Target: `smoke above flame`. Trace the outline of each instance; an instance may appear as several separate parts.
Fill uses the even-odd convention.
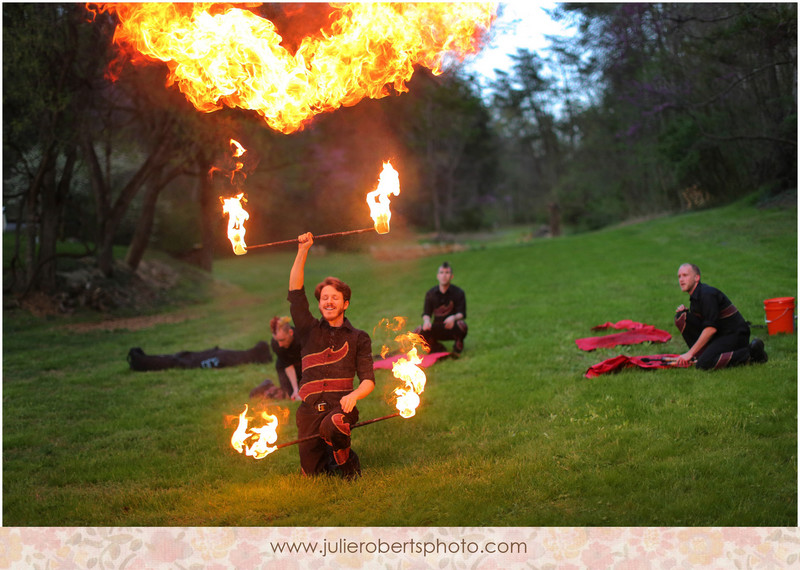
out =
[[[317,114],[356,104],[365,97],[375,99],[407,91],[406,84],[414,74],[414,66],[424,66],[436,74],[441,73],[446,57],[462,58],[477,52],[496,15],[497,3],[360,3],[334,4],[330,6],[329,26],[303,38],[293,53],[287,49],[274,23],[249,10],[225,4],[201,3],[144,3],[96,4],[97,10],[115,13],[119,21],[114,38],[123,58],[128,57],[135,63],[162,61],[169,67],[167,85],[175,85],[199,111],[212,112],[225,106],[256,111],[272,129],[288,134],[296,131]]]

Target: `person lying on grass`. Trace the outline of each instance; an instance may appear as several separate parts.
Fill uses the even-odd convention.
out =
[[[741,314],[724,293],[717,289],[701,282],[701,271],[695,264],[685,263],[678,268],[678,279],[681,290],[689,294],[690,304],[688,309],[682,304],[676,308],[675,323],[690,349],[678,357],[677,364],[684,367],[696,358],[696,368],[707,370],[716,369],[750,363],[765,363],[767,359],[763,341],[757,338],[750,343],[750,328]]]
[[[311,314],[304,287],[304,269],[309,250],[313,244],[313,234],[307,233],[298,237],[298,251],[290,273],[288,298],[296,336],[300,340],[302,360],[302,373],[299,385],[299,392],[302,402],[295,415],[299,438],[320,434],[320,437],[298,444],[302,471],[307,476],[324,473],[338,474],[347,479],[354,479],[361,475],[360,461],[356,453],[351,449],[350,426],[358,421],[357,401],[369,395],[374,390],[375,380],[370,336],[364,331],[354,328],[344,314],[350,303],[351,291],[349,285],[334,277],[328,277],[316,286],[315,295],[322,318],[317,319]],[[356,372],[359,378],[359,386],[354,391],[353,383]]]

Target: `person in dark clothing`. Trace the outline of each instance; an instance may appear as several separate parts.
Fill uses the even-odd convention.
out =
[[[305,476],[323,473],[338,474],[352,480],[361,474],[360,460],[351,448],[350,426],[358,421],[357,401],[371,393],[375,385],[371,340],[367,332],[354,328],[344,314],[349,305],[351,294],[349,286],[337,278],[329,277],[315,287],[315,295],[322,318],[316,319],[311,313],[304,286],[304,269],[309,249],[313,244],[313,234],[307,233],[298,237],[298,252],[290,273],[288,298],[296,336],[300,342],[302,361],[302,376],[299,382],[299,393],[302,401],[295,415],[299,438],[317,435],[321,436],[299,444],[301,468]],[[359,385],[353,390],[354,377],[358,373]]]
[[[446,352],[447,350],[439,341],[446,340],[454,340],[452,355],[457,356],[464,350],[464,339],[467,335],[468,329],[466,321],[466,296],[463,290],[452,284],[453,272],[449,263],[445,261],[438,269],[437,278],[439,284],[426,292],[422,317],[424,323],[413,331],[423,338],[430,348],[430,352]]]
[[[278,377],[279,386],[277,388],[270,379],[266,379],[249,393],[251,398],[260,397],[271,399],[285,399],[300,400],[299,391],[299,380],[302,375],[300,344],[294,333],[294,329],[290,324],[291,318],[274,316],[269,323],[272,334],[271,347],[276,357],[275,367]]]
[[[156,371],[174,368],[220,368],[255,363],[267,363],[272,361],[269,343],[260,340],[254,347],[246,350],[239,350],[221,349],[217,347],[201,351],[182,351],[172,354],[147,355],[140,347],[131,348],[127,357],[131,370],[140,371]]]
[[[292,400],[300,400],[299,391],[299,381],[302,376],[301,347],[299,341],[296,337],[294,328],[290,324],[290,318],[274,316],[269,323],[272,334],[271,347],[276,359],[276,370],[281,388]]]
[[[701,282],[701,271],[695,264],[686,263],[679,267],[678,276],[680,289],[689,294],[690,304],[688,309],[682,304],[676,308],[675,323],[690,349],[678,357],[677,364],[685,366],[696,358],[695,368],[706,370],[717,369],[750,363],[762,363],[768,361],[763,341],[757,338],[750,342],[750,328],[741,314],[724,293],[717,289]]]

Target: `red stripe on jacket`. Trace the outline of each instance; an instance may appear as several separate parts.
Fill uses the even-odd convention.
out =
[[[304,401],[308,396],[324,392],[349,392],[353,390],[353,378],[339,378],[337,379],[326,379],[308,382],[304,384],[300,387],[299,394]]]
[[[307,355],[302,358],[302,369],[305,370],[312,367],[335,363],[340,361],[346,357],[349,351],[349,343],[347,341],[339,350],[334,350],[329,347],[320,352]]]

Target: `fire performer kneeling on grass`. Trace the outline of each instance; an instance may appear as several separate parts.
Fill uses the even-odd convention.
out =
[[[750,343],[750,328],[741,314],[725,294],[713,287],[702,283],[700,270],[696,265],[687,263],[680,266],[678,272],[679,287],[690,295],[690,305],[688,309],[682,304],[676,308],[675,323],[690,350],[678,357],[677,364],[685,366],[696,357],[696,368],[708,370],[750,363],[763,363],[768,361],[762,340],[756,338]]]
[[[350,446],[350,426],[358,421],[356,402],[371,393],[375,384],[370,336],[365,332],[354,328],[344,314],[349,305],[351,291],[348,285],[336,278],[328,277],[316,287],[315,292],[322,318],[317,319],[311,314],[304,287],[304,269],[309,250],[313,243],[313,234],[307,233],[298,237],[298,252],[290,273],[288,298],[296,335],[300,339],[302,360],[302,378],[299,385],[302,402],[295,415],[299,438],[317,435],[321,436],[298,445],[303,474],[338,473],[348,479],[354,479],[361,474],[359,458]],[[358,373],[359,387],[353,390],[354,375]]]

